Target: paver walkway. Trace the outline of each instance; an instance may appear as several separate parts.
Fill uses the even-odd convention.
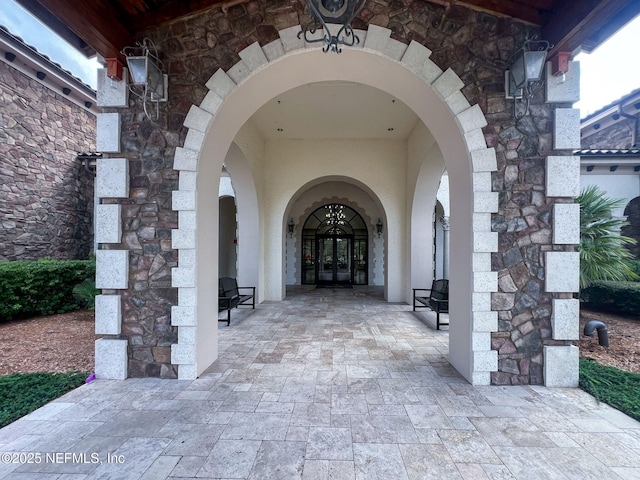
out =
[[[347,289],[299,289],[282,302],[265,302],[253,310],[233,311],[231,327],[220,324],[220,359],[196,381],[133,379],[122,381],[96,381],[75,390],[0,431],[0,479],[133,479],[196,478],[276,480],[299,479],[553,479],[640,479],[640,424],[577,389],[550,389],[540,386],[472,387],[446,363],[448,333],[433,330],[434,318],[427,311],[415,315],[407,305],[385,303],[372,289]]]

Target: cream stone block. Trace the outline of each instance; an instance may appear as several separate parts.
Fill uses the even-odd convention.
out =
[[[471,152],[472,167],[474,172],[492,172],[497,170],[497,162],[496,153],[494,148],[483,148],[485,149],[476,150]]]
[[[551,62],[547,62],[546,67],[546,80],[545,84],[546,100],[547,103],[574,103],[580,100],[580,62],[574,61],[569,61],[569,71],[564,75],[553,76],[551,73]]]
[[[191,150],[180,147],[177,147],[175,151],[173,169],[181,171],[197,171],[198,155],[198,151]]]
[[[99,243],[120,243],[122,234],[121,217],[121,205],[101,205],[96,205],[95,220],[95,241]]]
[[[179,254],[179,263],[180,267],[196,267],[196,249],[179,249],[178,256]]]
[[[214,115],[218,110],[223,103],[223,99],[214,92],[213,91],[209,91],[201,103],[200,106],[201,109]]]
[[[188,210],[186,211],[180,211],[178,214],[178,224],[180,229],[189,230],[195,230],[197,226],[197,219],[196,212],[192,210]]]
[[[254,71],[267,64],[268,60],[258,42],[253,43],[238,53],[241,58],[246,66],[252,71]]]
[[[475,129],[464,134],[465,141],[470,152],[486,150],[487,148],[486,141],[482,129]],[[470,107],[470,105],[465,108],[465,109]]]
[[[96,102],[98,106],[105,107],[128,107],[128,95],[129,91],[128,84],[128,69],[124,68],[123,71],[123,80],[120,81],[107,77],[107,69],[98,69],[97,78],[97,83]]]
[[[129,194],[129,177],[128,160],[125,158],[102,158],[96,160],[96,166],[95,193],[98,198],[128,198]]]
[[[120,144],[121,131],[120,114],[118,113],[101,113],[96,115],[96,147],[97,151],[105,153],[113,153],[121,151]]]
[[[206,83],[206,87],[212,92],[222,99],[223,99],[236,88],[236,84],[233,81],[227,74],[224,70],[218,69],[210,78]]]
[[[171,326],[177,326],[182,327],[191,326],[195,327],[197,325],[196,316],[196,311],[195,306],[171,306]]]
[[[178,302],[180,307],[195,307],[197,304],[197,292],[196,288],[178,288]],[[195,311],[194,313],[194,323],[195,321]]]
[[[230,78],[238,85],[248,77],[251,73],[251,69],[241,59],[240,61],[234,64],[227,72]]]
[[[196,287],[196,276],[194,268],[178,267],[176,268],[172,268],[172,287]]]
[[[212,114],[194,105],[192,105],[186,117],[184,122],[184,126],[190,129],[194,129],[202,132],[206,132],[207,128],[213,117]]]
[[[492,186],[491,172],[477,172],[472,175],[473,186],[473,190],[477,192],[491,192]]]
[[[420,44],[412,40],[401,59],[401,63],[408,69],[422,78],[425,82],[430,84],[438,78],[444,72],[434,62],[429,59],[432,51]]]
[[[197,377],[197,370],[195,364],[185,364],[181,365],[178,365],[178,380],[195,380]]]
[[[127,340],[111,339],[102,338],[95,341],[95,370],[96,378],[101,379],[126,380],[127,376],[128,365],[127,344]]]
[[[121,323],[122,319],[121,308],[121,295],[97,295],[95,298],[95,333],[98,335],[119,335],[121,332]]]
[[[444,100],[460,90],[464,87],[464,83],[454,71],[450,67],[446,71],[433,82],[432,86],[438,95]]]
[[[498,312],[492,311],[473,311],[473,332],[494,332],[498,330]]]
[[[551,319],[552,327],[552,338],[555,340],[579,340],[579,299],[554,299],[552,306],[552,315]]]
[[[95,286],[99,289],[128,289],[129,253],[127,250],[98,250],[95,252],[96,258],[96,275]]]
[[[545,292],[579,292],[579,274],[580,258],[578,252],[546,252],[545,257],[545,272],[546,276],[545,283]]]
[[[492,227],[491,224],[491,213],[474,212],[472,218],[472,226],[474,232],[490,232]]]
[[[465,110],[457,114],[456,118],[464,133],[469,132],[474,130],[481,129],[487,125],[486,119],[480,107],[476,104]]]
[[[486,272],[491,271],[491,253],[485,252],[478,253],[477,251],[472,254],[472,263],[474,272]]]
[[[546,160],[546,195],[549,197],[576,197],[580,195],[580,157],[574,156],[549,156]]]
[[[268,61],[271,62],[283,56],[285,53],[281,39],[278,39],[271,42],[263,47],[262,48]]]
[[[487,312],[491,311],[491,292],[482,292],[476,291],[472,293],[472,308],[474,312]]]
[[[180,171],[179,178],[179,189],[186,191],[195,191],[197,186],[197,173],[193,171],[186,171],[182,170],[184,171]]]
[[[407,44],[394,39],[390,39],[384,50],[381,53],[385,54],[389,57],[399,62],[408,48]],[[362,42],[362,37],[360,37],[360,38]]]
[[[172,241],[172,248],[177,249],[195,249],[196,245],[196,234],[195,230],[191,229],[174,229],[171,231]]]
[[[493,350],[489,350],[485,351],[473,351],[473,372],[492,372],[498,370],[498,358],[497,351]]]
[[[474,330],[472,337],[472,349],[474,352],[487,351],[491,351],[491,332],[480,332]]]
[[[187,345],[178,343],[179,344],[171,344],[171,364],[195,364],[196,352],[195,344],[191,344]],[[180,327],[183,328],[188,328],[186,327]]]
[[[474,252],[494,252],[498,251],[498,232],[474,232]]]
[[[184,144],[184,148],[187,149],[200,152],[204,140],[205,134],[195,129],[189,129],[186,136]]]
[[[449,107],[453,114],[456,115],[470,108],[470,104],[464,95],[461,91],[459,91],[448,97],[445,102]]]
[[[487,385],[487,386],[491,384],[491,377],[490,372],[473,372],[472,375],[472,384],[475,385]]]
[[[364,44],[364,48],[376,51],[383,51],[388,43],[390,39],[391,30],[390,29],[371,24],[368,28],[367,32],[367,36],[366,40]]]
[[[499,197],[497,192],[474,192],[474,211],[476,212],[493,213],[498,212],[499,204]]]
[[[579,376],[579,351],[578,347],[572,345],[570,346],[544,346],[544,379],[546,387],[554,388],[567,387],[574,388],[578,386]]]
[[[301,25],[297,25],[278,31],[282,44],[283,48],[285,52],[289,52],[300,49],[304,48],[305,44],[303,38],[298,38],[298,34],[301,30]]]
[[[473,272],[474,286],[474,292],[498,292],[498,272]]]
[[[554,149],[581,149],[580,132],[580,109],[558,108],[555,111],[554,138]]]
[[[178,330],[178,343],[182,345],[191,345],[196,346],[196,330],[197,332],[196,326],[181,326]]]
[[[556,244],[580,244],[580,204],[555,204],[553,212],[553,242]]]
[[[174,190],[172,193],[172,210],[195,210],[196,200],[196,191],[179,191]]]

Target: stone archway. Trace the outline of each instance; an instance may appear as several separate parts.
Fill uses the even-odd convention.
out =
[[[491,213],[498,211],[498,194],[491,191],[491,172],[496,169],[495,151],[486,145],[482,129],[487,123],[479,106],[470,104],[461,92],[464,83],[451,69],[444,71],[428,58],[432,51],[415,42],[407,45],[390,38],[391,30],[370,25],[360,48],[345,49],[340,56],[327,56],[316,46],[310,47],[297,37],[298,26],[280,31],[280,39],[262,47],[256,43],[240,52],[241,61],[227,72],[217,71],[206,84],[210,91],[200,105],[192,107],[184,123],[189,130],[183,147],[176,150],[174,168],[179,171],[196,172],[173,193],[173,208],[186,218],[198,218],[198,225],[179,222],[179,228],[173,232],[173,247],[179,250],[179,266],[172,271],[172,285],[179,289],[179,302],[172,310],[172,324],[179,328],[179,343],[172,345],[172,363],[179,365],[179,379],[193,379],[217,358],[217,326],[207,318],[216,308],[217,299],[209,293],[216,289],[217,248],[217,196],[205,186],[218,182],[222,164],[236,133],[256,109],[277,94],[311,81],[345,80],[369,85],[390,93],[411,107],[438,142],[449,174],[451,194],[457,201],[451,205],[451,250],[456,252],[451,263],[451,295],[456,298],[450,314],[457,319],[450,328],[450,363],[473,384],[490,384],[490,371],[497,371],[497,354],[490,347],[490,332],[497,329],[497,313],[491,311],[491,292],[497,291],[497,273],[491,271],[490,253],[497,250],[497,233],[491,232]],[[265,220],[263,238],[281,238],[283,216]],[[282,239],[262,258],[282,265]],[[205,210],[213,212],[204,222],[197,213]],[[283,282],[271,278],[270,287],[280,289]],[[267,295],[277,296],[278,292],[265,289]],[[400,252],[390,252],[391,258]]]

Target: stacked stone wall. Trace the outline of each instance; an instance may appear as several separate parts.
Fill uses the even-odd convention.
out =
[[[619,122],[605,129],[600,130],[596,130],[591,134],[581,139],[581,147],[584,149],[628,149],[638,145],[633,145],[634,131],[635,128],[635,139],[640,138],[640,121],[634,121],[630,119]]]
[[[78,151],[95,151],[95,117],[56,93],[4,63],[0,62],[0,261],[33,260],[44,258],[67,259],[85,259],[89,257],[93,244],[93,176],[76,158]]]
[[[492,309],[499,312],[499,332],[493,334],[492,347],[499,353],[499,371],[492,375],[492,382],[500,384],[543,384],[543,345],[551,344],[551,295],[544,293],[544,252],[551,249],[551,214],[553,202],[545,197],[545,158],[552,150],[553,105],[544,104],[542,91],[532,100],[530,114],[517,121],[513,118],[512,105],[504,99],[504,73],[516,45],[520,45],[528,32],[526,25],[453,4],[446,8],[424,1],[373,1],[369,2],[354,26],[364,30],[369,24],[389,28],[394,38],[407,44],[414,40],[432,50],[431,58],[443,71],[450,67],[466,84],[462,91],[471,104],[479,104],[489,123],[484,132],[488,146],[497,149],[498,171],[493,174],[493,190],[500,193],[499,213],[493,215],[493,228],[499,235],[499,251],[492,256],[493,268],[500,275],[499,292],[493,295]],[[255,0],[230,8],[227,16],[217,7],[174,22],[152,31],[138,33],[153,39],[170,74],[169,99],[157,126],[144,119],[139,103],[135,114],[123,113],[123,153],[130,159],[132,188],[129,200],[125,201],[123,245],[110,245],[109,249],[130,249],[130,292],[124,296],[123,336],[129,339],[129,376],[157,375],[175,378],[176,368],[169,364],[167,345],[177,337],[176,327],[170,327],[169,316],[176,295],[170,287],[171,268],[177,266],[177,254],[170,246],[169,229],[177,227],[177,214],[171,210],[171,191],[177,188],[177,174],[171,167],[176,147],[183,145],[187,131],[183,124],[190,107],[201,103],[207,91],[205,83],[217,69],[228,70],[240,60],[238,52],[255,42],[265,45],[278,37],[277,31],[307,22],[303,1],[275,0]]]

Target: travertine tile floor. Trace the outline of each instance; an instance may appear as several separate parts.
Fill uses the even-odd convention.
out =
[[[448,333],[433,329],[434,319],[426,310],[415,315],[407,305],[385,303],[375,289],[296,289],[282,302],[267,302],[252,310],[234,311],[231,327],[220,323],[220,359],[196,381],[145,379],[93,382],[70,393],[0,431],[0,479],[135,479],[196,478],[276,480],[297,479],[596,479],[640,479],[640,424],[577,389],[550,389],[543,387],[472,387],[447,364]]]

